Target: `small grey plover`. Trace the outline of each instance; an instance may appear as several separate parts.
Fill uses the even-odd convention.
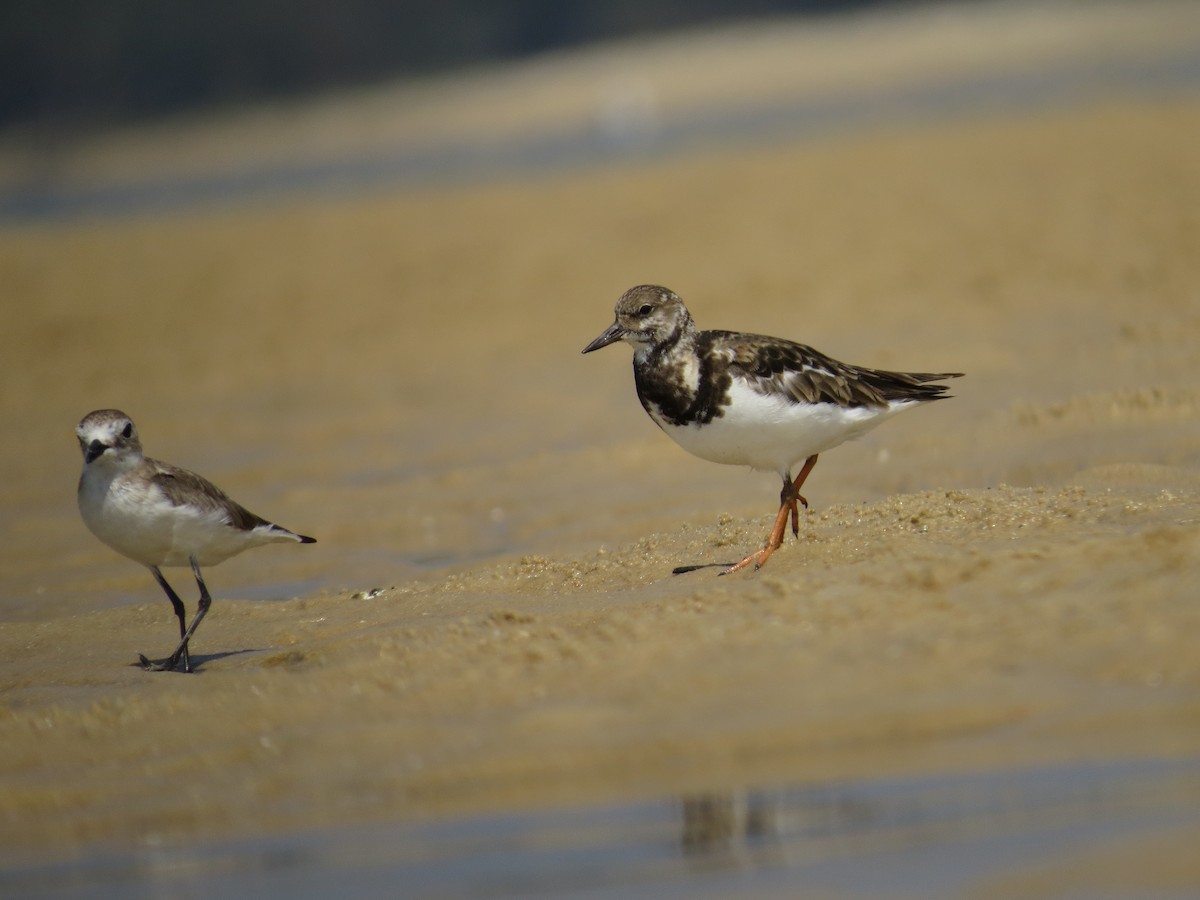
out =
[[[195,473],[144,456],[136,427],[127,414],[111,408],[90,412],[75,429],[83,456],[83,468],[77,491],[78,506],[86,526],[104,543],[121,554],[148,567],[170,600],[179,624],[181,641],[168,658],[156,662],[140,656],[142,666],[151,670],[173,670],[182,663],[183,671],[192,672],[188,644],[212,603],[199,567],[213,565],[250,548],[273,542],[313,543],[316,539],[297,534],[252,514],[211,483]],[[200,591],[197,613],[189,626],[186,622],[185,606],[159,570],[164,566],[190,566]]]
[[[705,460],[777,472],[784,480],[776,522],[764,547],[725,569],[724,575],[753,563],[757,569],[781,546],[789,514],[793,533],[798,537],[798,504],[808,505],[800,490],[821,453],[861,435],[901,411],[947,396],[947,386],[929,383],[958,376],[962,373],[905,373],[875,370],[841,363],[805,345],[778,338],[727,331],[698,331],[684,303],[674,292],[658,285],[642,285],[630,289],[616,302],[614,323],[581,351],[586,354],[624,339],[634,350],[633,366],[638,397],[652,420],[684,449]],[[793,481],[790,471],[803,459],[803,465]],[[674,571],[680,573],[701,567],[683,566]]]

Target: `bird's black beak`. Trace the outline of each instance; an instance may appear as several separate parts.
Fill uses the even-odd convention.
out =
[[[103,454],[108,447],[99,440],[93,440],[87,447],[85,451],[85,463],[90,463]]]
[[[585,347],[581,352],[585,354],[605,347],[621,339],[626,333],[626,329],[620,325],[618,321],[614,321],[612,325],[605,331]]]

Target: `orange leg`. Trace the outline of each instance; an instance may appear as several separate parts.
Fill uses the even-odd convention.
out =
[[[766,545],[727,570],[724,575],[740,570],[753,562],[755,569],[761,568],[774,551],[782,545],[784,532],[790,516],[794,536],[798,537],[798,504],[803,504],[806,509],[809,503],[799,492],[801,488],[817,461],[818,456],[815,454],[807,458],[794,482],[786,475],[780,498],[780,509]]]

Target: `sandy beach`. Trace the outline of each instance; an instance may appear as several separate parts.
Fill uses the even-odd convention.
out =
[[[69,216],[0,223],[0,292],[4,306],[0,515],[0,870],[354,825],[420,822],[784,785],[1200,757],[1200,161],[1200,93],[1195,83],[1090,92],[1067,102],[863,123],[822,132],[709,142],[600,164],[416,185],[278,195],[138,214]],[[763,542],[779,501],[776,476],[698,461],[661,434],[637,404],[626,346],[581,357],[624,289],[643,281],[668,285],[686,300],[699,325],[792,337],[846,361],[886,369],[965,372],[951,400],[909,413],[823,457],[807,484],[801,528],[760,572],[670,574],[675,565],[732,562]],[[72,428],[87,411],[111,405],[134,416],[149,454],[202,472],[255,512],[319,539],[317,545],[258,549],[207,572],[215,602],[193,645],[196,675],[146,673],[132,663],[171,650],[175,621],[152,577],[87,534],[73,502],[80,462]],[[1044,895],[1114,884],[1119,892],[1200,889],[1200,860],[1174,849],[1200,840],[1200,822],[1185,816],[1144,841],[1103,847],[1104,867],[1074,856],[970,885],[976,896]],[[888,85],[907,59],[930,59],[920,78],[956,77],[999,13],[987,6],[974,19],[869,19],[823,35],[825,48],[852,43]],[[442,109],[427,130],[460,139],[490,122],[501,87],[537,82],[536,69],[508,71],[485,88],[464,79],[407,95],[405,110]],[[680,87],[716,36],[679,43],[670,78],[634,64],[653,44],[584,55],[583,81],[605,60],[659,89],[654,108],[666,123],[702,101]],[[1190,4],[1148,4],[1126,52],[1174,54],[1200,31]],[[736,29],[721,47],[747,66],[738,91],[753,91],[755,46],[772,91],[872,90],[872,83],[806,81]],[[124,176],[102,165],[104,147],[137,147],[132,131],[66,156],[63,179],[94,184]],[[1072,52],[1109,61],[1114,27],[1067,21],[1042,33],[1092,37]],[[1037,69],[1013,30],[1013,55],[977,63],[988,71]],[[164,125],[143,134],[147,173],[171,155]],[[934,28],[952,29],[962,61],[933,65]],[[167,572],[191,609],[195,590],[185,569]]]

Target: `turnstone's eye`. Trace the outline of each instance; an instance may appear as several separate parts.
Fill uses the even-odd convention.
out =
[[[639,316],[647,316],[653,311],[653,307],[649,304],[645,304],[639,308],[638,312]]]
[[[127,439],[131,437],[133,429],[132,423],[127,423],[122,431],[122,436]]]

